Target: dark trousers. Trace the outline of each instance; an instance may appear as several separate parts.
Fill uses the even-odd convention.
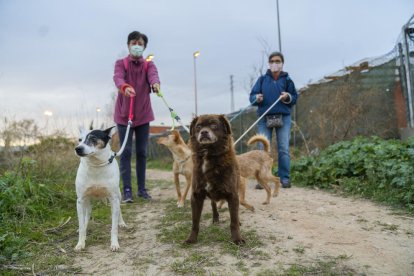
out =
[[[146,166],[147,148],[149,133],[149,123],[135,127],[131,127],[128,136],[126,145],[124,150],[120,157],[120,171],[121,177],[123,184],[123,188],[124,194],[126,190],[132,191],[131,182],[131,168],[132,146],[132,137],[134,133],[135,135],[136,166],[136,173],[138,185],[138,193],[146,192],[145,184],[146,176]],[[117,124],[119,134],[120,142],[121,147],[125,138],[127,126]]]

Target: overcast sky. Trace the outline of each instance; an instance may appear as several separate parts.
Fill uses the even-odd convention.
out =
[[[234,75],[235,110],[247,106],[250,78],[257,75],[254,68],[261,68],[263,59],[263,51],[278,50],[276,0],[210,0],[206,1],[190,0],[113,1],[93,0],[73,0],[69,1],[49,0],[0,0],[0,105],[1,115],[12,119],[35,118],[41,127],[46,124],[45,110],[53,111],[53,127],[71,132],[73,127],[97,118],[96,108],[101,107],[100,119],[113,110],[105,110],[115,90],[112,78],[115,60],[127,55],[126,38],[133,29],[145,33],[150,39],[144,55],[154,54],[161,81],[161,87],[167,101],[182,118],[185,123],[189,123],[194,109],[194,80],[193,51],[201,51],[196,61],[197,69],[198,113],[230,113],[230,75]],[[298,88],[302,87],[311,80],[315,81],[361,59],[385,54],[393,48],[402,27],[414,13],[414,0],[349,0],[345,1],[323,0],[279,0],[282,46],[285,57],[284,71],[288,72]],[[152,103],[156,118],[153,124],[171,124],[168,111],[161,100],[153,95]]]

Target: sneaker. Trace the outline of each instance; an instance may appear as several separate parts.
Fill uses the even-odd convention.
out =
[[[142,198],[146,200],[152,200],[152,197],[146,192],[148,191],[143,191],[145,192],[138,192],[138,197]]]
[[[124,193],[124,198],[122,202],[125,203],[133,203],[132,194],[130,190],[126,190]]]
[[[288,182],[281,182],[282,188],[291,188],[291,184],[290,181],[286,181]]]
[[[260,184],[256,184],[255,189],[262,190],[260,189],[264,189]]]

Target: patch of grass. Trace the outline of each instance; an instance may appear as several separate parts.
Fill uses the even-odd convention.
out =
[[[198,245],[202,247],[209,247],[217,245],[222,254],[229,254],[241,259],[248,257],[263,258],[268,256],[259,249],[263,244],[259,239],[255,230],[248,230],[241,228],[242,236],[246,240],[246,244],[239,246],[234,244],[231,240],[229,225],[228,221],[218,224],[212,224],[211,214],[207,213],[202,216],[200,227],[200,232],[198,236]],[[190,248],[193,246],[184,244],[185,239],[187,238],[191,230],[191,208],[188,204],[183,208],[177,208],[174,200],[167,200],[163,216],[161,219],[159,227],[160,231],[157,237],[161,242],[166,243],[178,244],[183,247]]]
[[[205,267],[210,267],[214,266],[218,264],[218,259],[213,256],[209,256],[204,253],[197,252],[193,252],[188,255],[190,256],[185,257],[180,261],[174,261],[170,266],[173,272],[180,274],[203,275],[206,273]]]
[[[299,264],[294,264],[284,269],[283,268],[277,269],[267,269],[263,270],[256,274],[258,276],[270,276],[279,275],[290,276],[313,275],[328,275],[332,276],[337,275],[353,275],[358,274],[355,270],[343,264],[340,259],[336,258],[330,258],[327,260],[317,260],[315,263],[307,265]]]
[[[152,169],[158,169],[162,170],[171,171],[172,169],[173,160],[172,157],[163,157],[165,158],[155,159],[149,159],[147,162],[147,168]]]
[[[381,226],[383,231],[387,231],[394,232],[398,230],[399,226],[394,224],[388,223],[383,223],[379,221],[376,221],[376,223],[380,226]]]
[[[299,247],[292,248],[294,249],[292,250],[298,254],[302,254],[300,255],[304,254],[305,250],[306,249],[302,246],[298,246]]]

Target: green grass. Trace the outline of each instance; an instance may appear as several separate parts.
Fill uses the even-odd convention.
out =
[[[190,233],[191,227],[191,207],[187,203],[184,208],[177,208],[175,200],[169,200],[165,202],[166,206],[164,210],[164,216],[161,218],[159,227],[160,231],[157,237],[160,242],[176,244],[183,248],[200,247],[217,247],[221,254],[229,254],[241,259],[242,259],[249,255],[253,255],[260,259],[268,256],[259,249],[263,244],[260,240],[255,230],[244,229],[241,225],[241,233],[247,244],[241,246],[235,245],[231,240],[229,221],[221,222],[218,224],[212,224],[211,213],[207,213],[204,211],[201,222],[197,245],[185,245],[184,242]],[[227,212],[224,210],[220,212]]]
[[[172,166],[173,162],[172,158],[170,156],[168,157],[167,157],[159,159],[151,159],[147,160],[147,168],[152,169],[156,169],[170,171],[172,170]]]
[[[343,259],[341,256],[336,258],[328,258],[325,260],[318,260],[314,263],[310,264],[302,264],[304,263],[288,265],[289,267],[285,268],[280,263],[277,269],[265,269],[256,274],[258,276],[271,276],[278,275],[291,276],[314,275],[327,275],[331,276],[356,275],[366,275],[359,273],[353,269],[347,266],[342,263]]]

